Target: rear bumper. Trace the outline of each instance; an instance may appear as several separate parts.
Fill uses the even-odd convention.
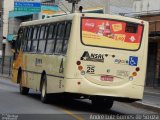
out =
[[[66,79],[66,82],[64,92],[74,93],[87,95],[92,96],[107,96],[117,98],[121,98],[136,99],[138,100],[143,98],[143,96],[144,86],[138,86],[131,83],[133,82],[129,82],[125,84],[118,86],[104,86],[96,84],[93,83],[85,79]]]

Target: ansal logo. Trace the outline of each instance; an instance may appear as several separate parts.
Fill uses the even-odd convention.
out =
[[[88,61],[100,62],[104,62],[104,55],[102,54],[90,53],[87,51],[85,51],[82,56],[81,59],[81,60]]]

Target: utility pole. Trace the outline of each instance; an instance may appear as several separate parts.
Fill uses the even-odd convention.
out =
[[[68,1],[70,3],[72,3],[72,13],[76,12],[75,11],[75,8],[76,4],[79,4],[77,3],[81,1],[79,0],[65,0]]]
[[[0,4],[1,6],[1,10],[0,8],[1,12],[1,27],[0,31],[1,35],[0,41],[0,45],[1,57],[0,55],[1,59],[1,65],[2,75],[4,71],[4,67],[5,55],[5,46],[7,45],[3,44],[3,40],[7,38],[3,36],[3,21],[4,7],[3,9],[4,5],[4,0],[1,0]]]
[[[0,3],[0,51],[2,51],[2,47],[3,33],[3,0],[1,0]],[[0,55],[0,57],[1,57],[1,56]]]
[[[105,8],[105,13],[110,14],[110,0],[105,1],[107,2]]]
[[[2,48],[3,34],[3,0],[1,0],[0,3],[0,68],[2,73],[3,73],[3,69],[2,64],[4,63],[3,56],[3,50],[2,49],[4,48]]]

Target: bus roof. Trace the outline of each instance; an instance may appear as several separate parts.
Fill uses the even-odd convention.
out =
[[[68,20],[72,20],[74,15],[75,14],[66,14],[68,15],[64,15],[55,17],[48,18],[46,19],[36,20],[24,22],[22,22],[20,26],[26,26],[35,25],[49,23],[59,21]]]
[[[27,26],[34,25],[43,24],[50,23],[58,21],[71,20],[72,20],[74,16],[82,16],[80,15],[85,14],[85,16],[90,17],[95,17],[104,18],[113,19],[125,21],[133,22],[137,23],[141,23],[143,21],[145,23],[146,23],[145,21],[136,19],[134,18],[126,17],[118,15],[103,14],[89,13],[75,13],[73,14],[69,14],[55,17],[47,18],[48,19],[35,20],[26,22],[22,22],[20,26]]]

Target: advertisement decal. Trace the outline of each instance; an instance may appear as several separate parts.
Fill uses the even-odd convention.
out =
[[[139,48],[141,41],[143,29],[143,26],[139,24],[127,22],[113,20],[101,19],[87,18],[83,18],[82,21],[82,42],[86,45],[90,45],[104,47],[110,47],[123,49],[132,50],[136,50]]]

